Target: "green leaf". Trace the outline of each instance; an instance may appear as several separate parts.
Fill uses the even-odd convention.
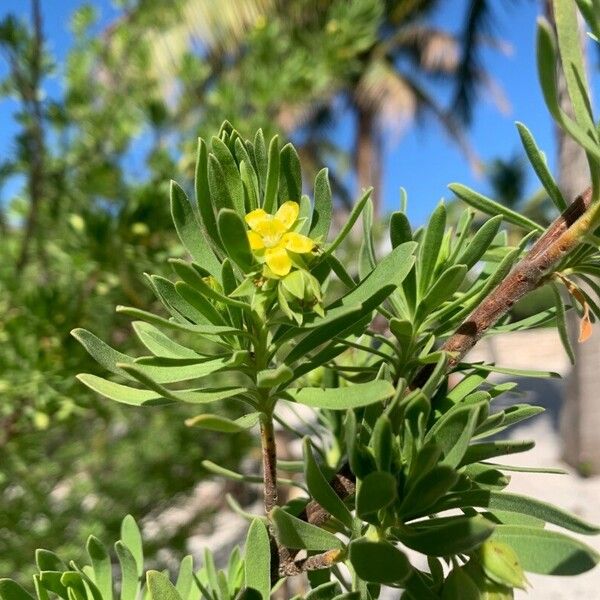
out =
[[[300,359],[305,359],[308,353],[314,350],[322,344],[331,342],[335,337],[343,337],[357,328],[366,317],[370,321],[371,314],[396,288],[392,285],[386,285],[377,291],[351,312],[344,306],[329,311],[323,319],[315,322],[318,326],[311,327],[309,332],[292,348],[285,358],[286,364],[291,364]]]
[[[250,312],[250,305],[242,301],[237,300],[221,292],[210,285],[203,276],[200,271],[201,267],[195,264],[189,264],[188,262],[178,259],[171,259],[169,261],[177,274],[181,279],[196,291],[217,303],[221,303],[243,309]],[[251,291],[256,289],[250,279]]]
[[[190,600],[189,596],[193,590],[195,591],[193,565],[193,558],[191,555],[187,555],[182,559],[180,564],[175,587],[178,593],[179,593],[183,600]]]
[[[248,272],[252,270],[254,262],[247,235],[247,229],[241,218],[235,211],[227,209],[221,209],[218,214],[218,229],[223,245],[226,250],[228,255],[244,272]]]
[[[457,406],[446,413],[436,422],[425,438],[425,442],[434,441],[442,450],[444,458],[440,463],[453,467],[458,467],[464,457],[476,427],[481,404],[473,405]]]
[[[575,365],[575,355],[569,337],[567,324],[565,307],[559,289],[555,283],[551,283],[551,288],[553,292],[556,310],[556,324],[562,344],[572,365]]]
[[[252,521],[247,535],[244,553],[245,565],[245,587],[257,590],[260,594],[263,600],[268,600],[270,596],[271,584],[270,578],[271,568],[271,553],[270,542],[267,528],[261,519],[256,518]]]
[[[529,572],[560,576],[575,575],[585,572],[593,568],[598,564],[600,557],[596,551],[583,543],[562,533],[538,528],[514,525],[498,525],[491,539],[496,540],[507,544],[515,551],[524,570]]]
[[[595,141],[595,135],[589,136],[593,132],[588,131],[570,118],[561,108],[561,104],[557,92],[556,70],[557,54],[556,45],[553,30],[549,23],[544,18],[538,18],[536,55],[538,67],[538,75],[546,104],[553,117],[570,136],[580,145],[584,148],[589,157],[593,157],[596,161],[600,160],[600,149]]]
[[[411,566],[405,554],[388,542],[384,541],[371,541],[363,538],[352,541],[349,547],[349,558],[358,577],[364,581],[383,584],[393,584],[400,583],[408,577],[411,571]]]
[[[120,541],[115,544],[115,548],[121,567],[121,589],[120,600],[136,600],[140,588],[140,584],[137,564],[133,554],[123,542]]]
[[[433,468],[422,475],[417,475],[417,479],[409,487],[400,507],[399,512],[405,519],[416,517],[427,513],[428,509],[436,503],[456,482],[458,478],[456,471],[448,466],[440,465]]]
[[[41,585],[45,590],[52,592],[68,600],[69,596],[67,589],[63,584],[61,580],[64,572],[62,571],[44,571],[39,573]]]
[[[203,414],[186,420],[185,424],[190,427],[197,427],[203,429],[225,433],[237,433],[249,430],[257,424],[261,413],[253,412],[233,420],[214,414]]]
[[[59,571],[64,570],[67,568],[65,564],[54,552],[44,549],[37,549],[35,553],[36,563],[39,571]]]
[[[221,166],[214,154],[209,153],[208,158],[208,182],[212,200],[217,213],[221,210],[225,209],[236,210],[227,185],[225,179],[225,175]]]
[[[151,570],[146,574],[147,587],[151,600],[183,600],[182,598],[166,575],[160,572]]]
[[[351,469],[358,479],[362,479],[371,472],[376,470],[375,462],[371,454],[361,441],[361,426],[357,423],[356,412],[350,409],[346,413],[346,417],[343,426],[343,431],[345,435],[348,462]]]
[[[358,268],[359,276],[363,280],[376,266],[376,261],[373,234],[373,215],[374,211],[373,202],[370,197],[363,212],[363,233],[359,250]]]
[[[464,568],[455,568],[454,567],[444,582],[444,584],[441,596],[441,600],[480,600],[482,597],[477,586],[471,577],[466,573]]]
[[[558,1],[553,3],[553,10],[557,33],[559,50],[565,79],[575,118],[579,125],[587,131],[590,138],[597,142],[595,126],[590,100],[587,94],[588,85],[580,37],[576,5],[572,2]]]
[[[496,413],[491,416],[476,429],[476,434],[475,439],[497,434],[498,433],[513,425],[542,413],[545,409],[539,406],[532,406],[525,404],[516,404],[509,407],[500,413]]]
[[[226,326],[230,324],[223,315],[221,311],[204,295],[188,284],[182,281],[178,281],[175,285],[175,290],[182,300],[199,314],[202,316],[202,323],[208,323],[220,326]],[[199,322],[197,319],[195,322]]]
[[[86,547],[92,566],[94,575],[93,579],[102,596],[103,600],[113,600],[112,579],[112,571],[111,560],[107,550],[101,542],[94,536],[89,536]]]
[[[493,457],[525,452],[531,449],[535,446],[535,442],[531,441],[499,440],[501,441],[474,444],[469,446],[462,461],[463,465],[482,461]]]
[[[390,285],[397,286],[401,284],[411,269],[414,263],[414,253],[416,246],[416,242],[409,242],[396,247],[385,257],[380,261],[375,269],[353,290],[341,298],[335,301],[327,310],[342,306],[346,307],[361,304],[372,297],[384,287]]]
[[[183,245],[192,258],[197,262],[201,264],[212,274],[218,276],[220,268],[219,261],[212,250],[207,237],[203,231],[196,217],[191,204],[182,188],[176,182],[171,181],[170,193],[171,211],[173,221],[178,235]]]
[[[540,225],[503,205],[498,203],[467,187],[457,183],[448,185],[449,189],[465,202],[478,210],[490,215],[502,215],[505,220],[528,231],[534,231],[543,232],[544,228]]]
[[[242,160],[239,165],[240,171],[240,176],[243,184],[246,212],[249,212],[258,208],[259,203],[258,198],[258,191],[257,189],[258,185],[255,174],[252,168],[247,166],[249,164],[246,160]],[[243,146],[240,141],[240,147],[243,148]]]
[[[567,203],[564,198],[547,165],[546,159],[544,154],[538,147],[533,136],[527,127],[523,123],[517,122],[516,125],[525,151],[539,179],[551,200],[561,213],[567,208]]]
[[[258,372],[257,374],[256,383],[257,387],[271,389],[279,386],[293,377],[293,370],[285,364],[283,363],[272,369],[266,369]]]
[[[374,380],[370,382],[354,384],[348,387],[322,389],[314,387],[294,388],[286,390],[286,398],[292,401],[312,407],[333,410],[343,410],[365,406],[391,398],[394,394],[395,390],[391,383],[381,380]]]
[[[169,383],[189,380],[203,377],[222,369],[240,364],[247,356],[246,352],[238,352],[211,360],[198,355],[194,358],[178,358],[142,357],[135,360],[113,349],[91,333],[81,328],[70,333],[81,343],[92,357],[102,366],[112,372],[127,378],[131,378],[128,370],[116,366],[122,364],[135,365],[139,370],[159,383]]]
[[[455,293],[462,283],[468,270],[466,266],[462,264],[457,264],[445,270],[430,288],[419,305],[417,316],[418,319],[427,316]]]
[[[448,495],[435,506],[436,512],[453,508],[472,507],[484,507],[493,512],[496,509],[511,512],[515,512],[531,516],[580,534],[592,535],[600,532],[600,527],[589,523],[552,505],[536,499],[514,494],[489,490],[472,490]]]
[[[422,296],[428,290],[435,270],[443,239],[446,221],[446,208],[442,201],[436,208],[431,216],[419,247],[419,256],[417,264],[419,279],[419,289]]]
[[[245,210],[243,184],[237,164],[230,150],[220,139],[213,137],[211,141],[212,150],[222,169],[224,176],[224,183],[227,187],[231,199],[238,215],[245,215]]]
[[[407,242],[412,242],[413,240],[411,226],[409,221],[405,213],[397,211],[392,213],[390,220],[390,237],[392,248],[396,248],[398,246]]]
[[[297,518],[284,511],[282,508],[276,507],[271,511],[270,515],[274,525],[276,537],[280,543],[289,548],[319,551],[324,551],[344,548],[341,540],[331,533]]]
[[[562,469],[556,468],[531,467],[508,465],[493,463],[481,463],[486,464],[505,471],[523,472],[530,473],[554,474],[561,475],[567,474],[568,472]]]
[[[138,381],[152,390],[164,398],[175,401],[180,401],[193,404],[212,402],[233,396],[247,391],[246,388],[225,388],[201,390],[179,391],[171,390],[159,384],[136,365],[124,364],[119,364],[119,366],[125,370]]]
[[[304,598],[303,600],[333,600],[341,591],[341,585],[336,581],[329,581],[311,589]],[[326,577],[329,577],[328,573]]]
[[[69,599],[83,600],[88,596],[86,587],[84,584],[84,578],[80,572],[74,571],[65,571],[61,577],[61,583],[67,588]],[[90,587],[92,591],[92,600],[99,600],[99,592],[91,585]]]
[[[490,246],[497,234],[502,221],[502,215],[496,215],[484,223],[473,237],[468,243],[467,246],[456,261],[457,264],[464,264],[469,271],[479,261]]]
[[[332,194],[328,176],[328,169],[324,167],[317,175],[315,179],[314,190],[314,209],[313,218],[310,231],[310,237],[314,239],[321,239],[321,243],[325,244],[329,231],[331,222],[333,206],[332,199]]]
[[[378,470],[383,471],[391,471],[393,455],[393,448],[394,442],[391,422],[389,418],[386,414],[382,414],[377,420],[374,426],[370,442]]]
[[[198,142],[197,156],[195,172],[195,186],[196,200],[204,232],[211,239],[217,248],[220,248],[220,241],[217,230],[213,203],[211,197],[208,179],[208,152],[205,141],[199,137]]]
[[[10,579],[0,579],[0,598],[3,600],[35,600],[27,591],[14,581]]]
[[[138,526],[133,516],[127,515],[123,520],[121,524],[121,529],[120,533],[122,542],[131,552],[135,560],[137,567],[138,576],[142,576],[144,563],[142,537]]]
[[[376,512],[387,507],[395,501],[397,497],[397,484],[396,479],[392,474],[382,471],[375,471],[370,473],[361,481],[356,498],[356,509],[358,516],[366,520]]]
[[[259,128],[255,135],[253,147],[254,147],[254,154],[259,181],[261,190],[264,190],[267,178],[267,171],[268,161],[266,145],[263,130]]]
[[[91,374],[83,373],[76,376],[82,383],[94,391],[112,400],[125,404],[136,406],[142,406],[147,405],[152,406],[172,404],[173,400],[167,399],[153,391],[134,388],[106,380]]]
[[[299,203],[302,193],[302,182],[300,161],[296,150],[292,144],[288,143],[282,149],[280,153],[280,167],[279,198],[281,203],[291,200]]]
[[[157,356],[167,358],[199,358],[202,356],[193,350],[179,344],[167,336],[154,326],[142,321],[136,321],[131,324],[137,336],[150,352]],[[76,331],[86,331],[84,330],[73,330]]]
[[[264,196],[263,209],[268,213],[273,213],[276,207],[279,184],[280,163],[279,140],[278,136],[274,136],[270,142],[268,156],[268,163]]]
[[[185,324],[189,322],[196,324],[205,325],[211,324],[211,321],[200,311],[185,300],[181,295],[177,293],[174,283],[164,277],[155,275],[145,275],[150,282],[158,298],[171,315],[175,321]]]
[[[149,312],[132,307],[121,306],[117,306],[117,312],[128,315],[134,318],[140,319],[148,323],[155,324],[166,328],[179,330],[194,333],[201,335],[220,336],[231,334],[240,335],[248,335],[247,332],[242,331],[233,327],[208,324],[197,325],[177,322],[160,317]]]
[[[470,552],[490,536],[494,530],[494,524],[481,516],[470,517],[462,516],[434,518],[393,529],[394,533],[403,544],[412,549],[429,556],[450,556]]]
[[[336,237],[328,247],[324,249],[323,257],[332,254],[336,248],[340,245],[349,233],[363,210],[372,192],[372,188],[366,191],[360,199],[354,206],[350,214]]]
[[[122,353],[115,350],[89,331],[81,328],[72,329],[70,333],[100,365],[111,372],[126,377],[128,373],[116,367],[117,363],[129,362],[133,362],[132,358]]]
[[[314,499],[334,517],[351,529],[353,522],[352,515],[342,500],[330,485],[327,479],[323,474],[316,461],[313,454],[310,440],[307,436],[303,441],[304,457],[304,472],[306,484],[311,495]]]

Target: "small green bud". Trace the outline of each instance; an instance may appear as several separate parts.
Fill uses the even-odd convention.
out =
[[[323,316],[322,299],[320,285],[317,279],[307,271],[299,269],[291,272],[279,281],[279,297],[280,303],[284,312],[290,311],[296,314],[312,310]]]
[[[505,543],[493,540],[487,540],[480,547],[477,553],[477,557],[486,575],[493,581],[502,585],[524,589],[526,588],[527,581],[517,555],[511,547]]]

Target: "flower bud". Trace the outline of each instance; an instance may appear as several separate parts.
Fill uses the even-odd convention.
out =
[[[477,556],[485,574],[493,581],[504,586],[526,589],[527,581],[517,555],[513,549],[507,544],[494,540],[487,540],[479,547]]]

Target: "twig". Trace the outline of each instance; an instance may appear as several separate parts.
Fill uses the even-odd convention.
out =
[[[544,283],[551,268],[566,254],[582,241],[582,231],[576,231],[576,224],[589,208],[592,198],[592,189],[588,188],[553,222],[521,261],[515,266],[511,272],[474,310],[443,345],[441,349],[450,353],[447,370],[452,370],[483,335],[486,331],[508,312],[516,302],[526,294]],[[422,386],[431,373],[433,366],[429,364],[417,374],[410,387],[414,389]]]
[[[293,559],[280,565],[279,572],[280,577],[297,575],[305,572],[328,568],[339,561],[343,557],[343,553],[340,549],[335,549],[319,554],[300,559]]]
[[[273,420],[271,415],[263,414],[260,425],[262,454],[264,485],[264,508],[267,515],[278,504],[277,478],[276,461],[276,450],[274,432]]]

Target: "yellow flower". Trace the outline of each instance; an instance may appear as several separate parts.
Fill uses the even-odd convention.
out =
[[[299,204],[293,201],[285,201],[274,215],[268,214],[261,208],[255,210],[246,215],[245,219],[250,229],[247,233],[251,249],[260,261],[264,261],[269,270],[277,276],[282,277],[288,274],[292,267],[292,261],[288,253],[303,254],[311,252],[315,245],[314,241],[304,235],[291,231],[298,218],[299,210]]]

